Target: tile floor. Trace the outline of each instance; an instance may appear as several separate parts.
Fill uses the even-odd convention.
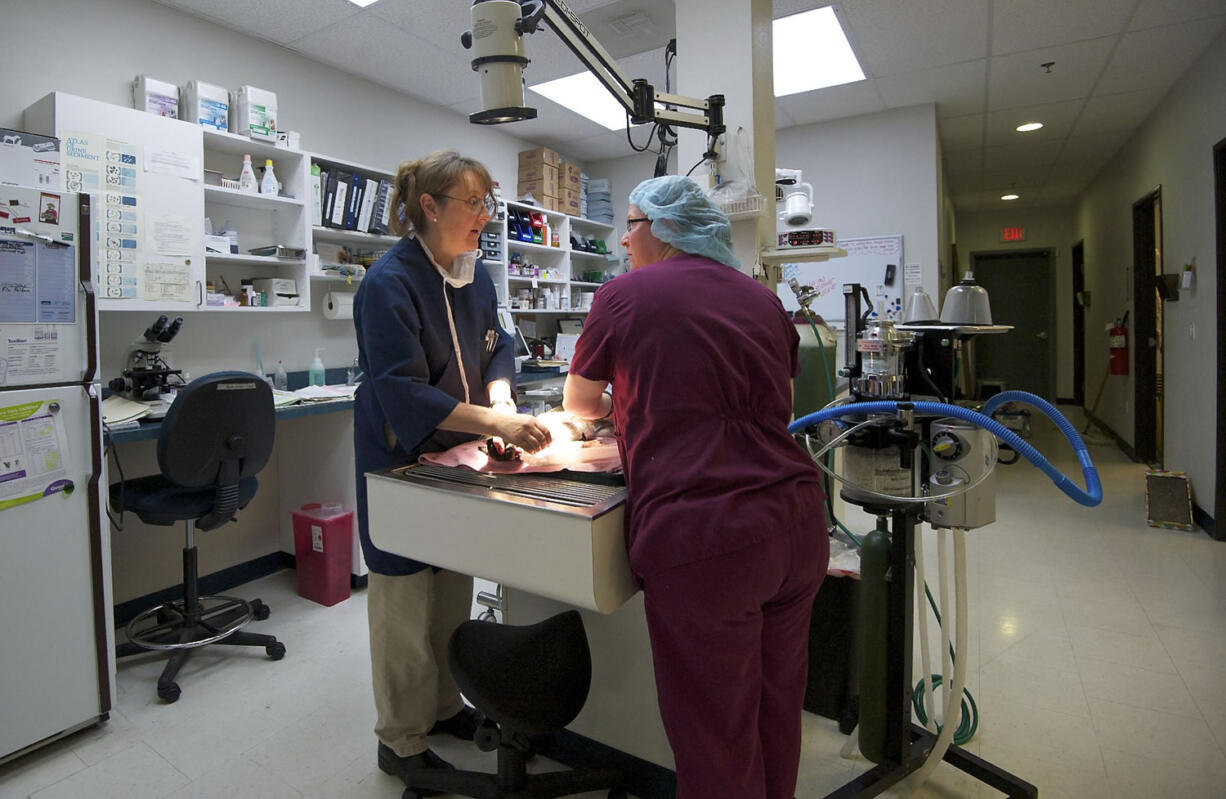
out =
[[[1106,489],[1103,506],[1087,510],[1068,501],[1039,473],[1025,464],[999,469],[997,523],[968,535],[969,637],[967,646],[968,684],[980,709],[980,726],[967,749],[1037,784],[1043,799],[1129,799],[1226,797],[1226,545],[1204,535],[1149,528],[1144,523],[1144,470],[1106,442],[1090,445]],[[180,677],[184,695],[173,707],[155,700],[156,658],[128,661],[119,668],[117,706],[108,721],[0,768],[0,799],[294,798],[397,799],[398,783],[376,769],[363,593],[329,609],[296,597],[292,572],[281,572],[233,592],[266,600],[274,610],[271,619],[255,626],[277,634],[290,650],[283,662],[267,662],[260,651],[225,658],[205,652],[193,658]],[[833,722],[806,713],[798,798],[822,797],[868,767],[866,760],[839,758],[844,741]],[[943,764],[915,797],[994,797],[1000,795]],[[460,765],[489,769],[493,756],[449,739],[438,744],[439,752]],[[1066,471],[1073,459],[1049,429],[1039,429],[1034,442]],[[929,573],[937,572],[932,532],[926,532]],[[850,513],[853,530],[867,521]]]

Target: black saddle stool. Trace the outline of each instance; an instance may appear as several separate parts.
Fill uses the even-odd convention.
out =
[[[128,642],[116,647],[117,658],[160,649],[171,653],[156,686],[159,698],[172,703],[181,695],[175,676],[193,650],[211,644],[264,647],[267,655],[277,661],[285,655],[285,646],[274,637],[239,630],[252,619],[267,619],[270,609],[257,599],[249,602],[233,597],[199,595],[195,531],[210,531],[232,520],[236,511],[247,506],[257,490],[257,475],[272,452],[275,422],[271,390],[263,379],[245,372],[220,372],[199,377],[182,389],[169,409],[159,431],[157,454],[160,474],[120,481],[110,487],[111,507],[132,512],[149,525],[170,526],[184,522],[185,542],[183,553],[183,600],[156,606],[137,615],[126,627]]]
[[[591,680],[591,656],[581,617],[573,609],[526,627],[468,620],[457,629],[449,642],[449,664],[454,678],[462,693],[487,717],[486,727],[478,731],[477,745],[487,752],[497,747],[498,774],[469,771],[425,771],[405,776],[406,789],[403,799],[416,799],[416,789],[440,791],[478,799],[540,799],[565,796],[608,788],[610,799],[625,799],[620,772],[614,769],[573,770],[528,774],[525,766],[530,755],[524,736],[556,732],[574,720],[586,702]]]

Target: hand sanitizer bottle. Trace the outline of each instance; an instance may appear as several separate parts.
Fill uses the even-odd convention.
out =
[[[239,180],[239,190],[246,193],[258,193],[258,185],[254,171],[251,162],[251,158],[250,154],[245,154],[242,168]]]
[[[273,163],[272,159],[266,159],[263,176],[260,182],[259,193],[268,195],[277,196],[279,185],[274,172]]]
[[[288,381],[287,380],[287,375],[282,361],[278,360],[277,367],[273,377],[273,387],[282,391],[287,390]]]
[[[309,370],[309,384],[313,386],[323,386],[325,383],[325,373],[324,366],[320,358],[320,354],[324,348],[315,348],[315,356],[310,365]]]

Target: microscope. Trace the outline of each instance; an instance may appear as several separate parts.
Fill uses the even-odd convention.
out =
[[[109,381],[108,386],[114,392],[132,400],[157,400],[163,394],[183,385],[181,370],[171,368],[164,358],[166,346],[178,333],[184,319],[179,316],[171,323],[166,315],[161,315],[128,349],[124,357],[122,375]]]

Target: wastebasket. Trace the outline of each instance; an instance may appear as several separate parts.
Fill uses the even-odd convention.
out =
[[[309,503],[292,512],[295,546],[296,569],[298,574],[298,591],[299,595],[326,606],[330,606],[349,598],[352,543],[353,512],[344,510],[340,503]]]
[[[828,574],[814,600],[810,625],[808,675],[803,706],[805,710],[838,721],[840,732],[848,735],[855,726],[858,713],[855,700],[857,694],[855,636],[859,580],[849,576],[835,577]]]

